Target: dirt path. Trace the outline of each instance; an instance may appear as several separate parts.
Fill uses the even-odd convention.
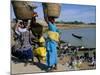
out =
[[[43,65],[43,64],[36,63],[36,65],[31,65],[29,62],[26,67],[25,65],[24,67],[24,63],[17,63],[15,64],[12,60],[11,65],[11,72],[12,74],[25,73],[38,73],[42,72],[40,73],[45,72],[47,71],[43,70],[42,71]],[[62,71],[66,70],[66,67],[60,64],[58,64],[58,70],[55,71]],[[42,65],[41,69],[40,67],[39,64],[40,65]],[[44,65],[44,67],[45,67],[45,66]]]

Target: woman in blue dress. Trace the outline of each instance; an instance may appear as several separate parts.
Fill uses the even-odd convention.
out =
[[[46,40],[46,43],[47,55],[47,59],[46,63],[47,61],[48,71],[50,71],[54,69],[56,70],[57,68],[57,62],[58,64],[57,57],[57,42],[49,38]],[[58,30],[55,24],[55,19],[51,17],[47,18],[49,19],[46,19],[47,24],[48,22],[48,27],[49,31],[56,32],[58,32]]]

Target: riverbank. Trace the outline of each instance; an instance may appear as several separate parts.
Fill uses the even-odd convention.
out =
[[[73,29],[86,28],[96,28],[96,25],[92,25],[82,24],[56,24],[59,29]],[[44,26],[45,29],[49,28],[47,27],[49,26]]]

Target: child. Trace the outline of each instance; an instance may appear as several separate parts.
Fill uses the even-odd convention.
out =
[[[45,41],[44,37],[42,35],[38,35],[38,47],[33,51],[39,62],[41,62],[41,60],[44,61],[46,60],[46,54]]]

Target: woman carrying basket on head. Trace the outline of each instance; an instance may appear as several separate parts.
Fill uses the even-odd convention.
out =
[[[48,71],[51,71],[55,69],[56,71],[57,67],[57,62],[58,64],[57,57],[57,43],[59,40],[59,35],[58,30],[55,24],[55,18],[51,17],[47,17],[49,18],[46,18],[46,23],[47,21],[49,31],[48,34],[48,39],[46,41],[47,57],[46,61],[47,60]]]
[[[15,52],[13,52],[13,55],[18,58],[24,60],[26,64],[24,65],[26,65],[29,59],[32,59],[32,64],[33,62],[33,56],[32,47],[29,41],[30,36],[29,38],[30,33],[28,29],[29,29],[29,26],[30,22],[28,21],[29,22],[23,21],[18,21],[16,25],[15,30],[16,34],[20,36],[18,39],[19,39],[18,42],[19,41],[17,44],[16,42],[15,48]],[[16,41],[17,42],[17,39]]]

